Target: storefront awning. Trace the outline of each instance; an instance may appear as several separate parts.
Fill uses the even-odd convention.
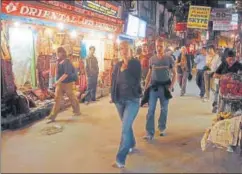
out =
[[[62,23],[75,26],[76,27],[86,28],[91,29],[108,32],[115,33],[120,33],[123,25],[121,23],[120,25],[116,24],[109,23],[102,20],[95,19],[91,17],[86,17],[86,16],[69,13],[58,10],[54,10],[50,8],[45,7],[21,2],[11,1],[5,1],[3,2],[2,3],[2,14],[10,15],[13,17],[17,16],[20,17],[29,18],[33,18],[32,22],[33,21],[36,20],[40,20],[58,23]]]

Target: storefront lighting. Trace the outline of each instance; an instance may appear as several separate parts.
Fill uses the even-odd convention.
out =
[[[77,36],[77,33],[74,29],[71,33],[71,37],[74,38],[78,37]]]
[[[46,33],[50,36],[52,36],[52,30],[48,28],[47,30],[46,28]]]
[[[92,31],[91,30],[90,36],[93,37],[95,36],[95,33]]]
[[[64,29],[64,24],[62,23],[58,23],[58,28],[62,30]]]
[[[232,8],[233,6],[233,4],[226,4],[226,8]]]
[[[20,23],[18,22],[14,22],[14,26],[17,27],[21,26],[20,25]]]
[[[109,38],[110,40],[114,38],[113,34],[109,34],[108,36],[108,40]]]

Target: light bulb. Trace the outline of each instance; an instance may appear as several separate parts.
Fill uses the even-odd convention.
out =
[[[78,37],[77,36],[77,33],[74,29],[71,33],[71,37],[74,38]]]
[[[14,25],[15,27],[19,27],[20,25],[20,23],[19,22],[15,22]]]
[[[114,35],[113,37],[113,34],[110,34],[108,35],[108,39],[111,39],[109,40],[113,39]]]
[[[64,24],[62,23],[58,23],[58,28],[62,30],[64,29]]]

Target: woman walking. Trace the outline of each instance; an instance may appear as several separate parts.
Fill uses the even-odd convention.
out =
[[[138,113],[139,109],[139,104],[141,92],[141,88],[140,84],[141,80],[141,67],[140,62],[136,59],[132,58],[131,50],[127,41],[120,42],[120,54],[122,61],[117,63],[113,71],[112,78],[112,83],[111,92],[112,102],[115,103],[118,112],[122,123],[122,132],[120,146],[116,157],[116,161],[112,166],[118,168],[124,168],[126,159],[128,153],[132,151],[136,144],[132,127],[134,121]]]

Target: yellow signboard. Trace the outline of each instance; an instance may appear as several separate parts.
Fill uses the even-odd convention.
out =
[[[193,28],[204,29],[208,29],[209,18],[210,18],[211,7],[199,6],[190,6],[189,10],[189,14],[187,24],[187,28]]]

